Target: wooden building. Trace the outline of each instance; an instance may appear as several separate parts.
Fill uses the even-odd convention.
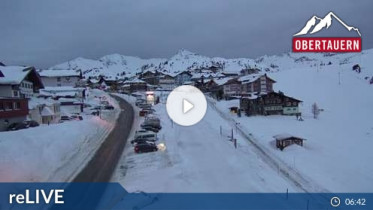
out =
[[[282,150],[286,147],[295,144],[302,146],[305,139],[303,138],[298,137],[285,133],[283,134],[279,134],[274,136],[274,138],[276,142],[276,147],[280,149],[281,150]]]
[[[122,86],[122,91],[128,93],[130,93],[140,91],[147,91],[148,89],[148,85],[145,81],[135,78],[133,80],[129,80],[124,82]]]
[[[273,91],[273,83],[277,82],[266,75],[268,74],[256,74],[250,75],[252,74],[244,76],[243,76],[238,79],[242,84],[242,94],[259,93],[268,93]]]
[[[28,103],[28,99],[24,98],[4,97],[0,97],[0,131],[4,131],[10,124],[23,121],[26,120],[27,116],[29,112]]]
[[[295,115],[300,114],[299,107],[300,100],[287,96],[281,92],[277,93],[275,92],[271,92],[266,94],[260,95],[252,95],[249,97],[242,97],[240,100],[240,108],[245,111],[246,115],[250,116],[255,115]]]

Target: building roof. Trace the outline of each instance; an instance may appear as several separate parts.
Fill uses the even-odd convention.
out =
[[[125,81],[123,84],[125,85],[126,84],[130,84],[139,83],[148,84],[146,82],[140,79],[136,78],[133,78],[135,79]]]
[[[42,98],[33,97],[29,99],[29,101],[28,105],[29,109],[33,109],[39,106],[40,105],[48,105],[48,106],[52,105],[56,103],[54,100],[50,99],[46,99]]]
[[[41,77],[80,77],[80,73],[79,71],[71,70],[40,70],[39,73]]]
[[[54,113],[49,107],[45,106],[41,112],[41,116],[53,116],[54,114]]]
[[[32,67],[14,66],[0,66],[0,71],[2,74],[2,76],[0,78],[0,84],[20,84],[26,77],[32,69]]]
[[[261,73],[259,74],[251,74],[240,77],[238,80],[242,82],[242,84],[252,83],[253,82],[260,78],[260,77],[265,76],[269,79],[273,81],[274,82],[276,81],[274,80],[269,77],[264,73],[265,74]]]
[[[22,81],[26,79],[30,81],[34,84],[34,87],[40,88],[44,87],[41,80],[39,75],[36,71],[34,67],[13,66],[0,66],[0,85],[19,85]]]
[[[53,92],[57,92],[74,91],[76,92],[81,91],[82,91],[86,88],[78,88],[70,86],[61,86],[53,87],[49,86],[42,89],[40,90],[46,91]]]
[[[304,138],[299,137],[286,133],[281,133],[283,134],[278,134],[274,136],[273,137],[277,140],[285,140],[291,138],[295,138],[305,140]]]

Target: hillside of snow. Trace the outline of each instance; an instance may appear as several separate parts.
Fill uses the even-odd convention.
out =
[[[171,72],[171,73],[204,68],[215,66],[220,68],[226,72],[238,72],[243,69],[248,68],[257,68],[265,72],[275,72],[295,68],[299,68],[312,67],[318,69],[324,66],[339,66],[342,68],[351,70],[353,65],[358,64],[362,67],[362,73],[358,76],[362,79],[366,80],[370,79],[373,75],[368,69],[373,66],[372,60],[373,54],[373,48],[359,53],[334,54],[330,53],[326,54],[304,53],[285,53],[280,55],[264,56],[255,59],[243,58],[228,59],[216,57],[212,58],[194,53],[186,50],[179,50],[177,54],[168,59],[163,58],[143,59],[138,57],[128,56],[117,54],[107,55],[97,60],[79,58],[60,64],[50,67],[50,69],[63,69],[82,70],[83,75],[87,77],[101,75],[115,79],[116,78],[132,77],[139,72],[150,70],[150,71]]]
[[[229,113],[228,108],[232,106],[239,106],[238,100],[215,102],[218,109],[228,117],[235,120],[246,134],[252,134],[253,140],[275,159],[279,162],[280,167],[289,167],[302,175],[308,182],[322,187],[326,190],[332,192],[370,192],[373,187],[373,165],[369,162],[373,157],[373,86],[366,82],[360,74],[373,75],[372,54],[365,51],[361,56],[339,56],[337,61],[334,56],[329,58],[336,62],[343,57],[337,65],[328,65],[316,67],[311,66],[300,68],[293,68],[269,74],[269,76],[277,81],[274,85],[275,91],[282,91],[287,95],[303,101],[300,107],[304,121],[299,121],[293,116],[283,116],[279,115],[269,116],[253,116],[249,117],[243,116],[241,118]],[[293,145],[281,151],[276,148],[273,136],[283,133],[287,133],[305,138],[304,147]],[[319,108],[323,110],[315,120],[311,111],[312,103],[317,103]],[[362,74],[351,71],[351,63],[363,63]],[[318,55],[314,55],[314,59],[319,59]]]

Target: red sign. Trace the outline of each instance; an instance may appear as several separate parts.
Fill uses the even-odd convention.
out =
[[[293,37],[293,52],[361,52],[362,49],[361,44],[361,37],[334,37],[336,38],[328,37]]]

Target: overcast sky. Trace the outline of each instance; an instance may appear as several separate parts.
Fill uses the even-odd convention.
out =
[[[157,57],[170,57],[182,48],[204,55],[230,58],[239,57],[248,57],[253,58],[266,54],[277,54],[290,51],[292,35],[298,32],[313,15],[323,17],[331,10],[348,24],[359,28],[363,41],[363,49],[373,48],[373,1],[369,0],[361,1],[327,1],[323,0],[303,1],[296,0],[292,1],[266,0],[255,1],[241,0],[134,0],[130,1],[120,0],[0,0],[0,61],[10,65],[32,65],[42,68],[48,67],[78,57],[97,59],[107,54],[118,53],[125,55],[132,55],[144,58]]]

